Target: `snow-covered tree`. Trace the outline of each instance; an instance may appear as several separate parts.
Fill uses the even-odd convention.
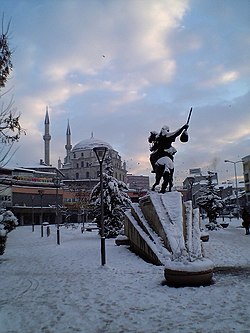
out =
[[[207,180],[207,184],[206,185],[202,191],[202,195],[197,199],[197,203],[200,208],[204,209],[207,214],[207,216],[209,220],[209,229],[213,230],[217,228],[218,226],[216,219],[217,219],[218,215],[222,210],[224,206],[223,200],[221,198],[217,193],[218,193],[212,181],[213,172],[208,172]]]
[[[131,203],[130,199],[126,192],[128,189],[125,183],[116,179],[113,175],[113,169],[111,163],[111,161],[108,157],[105,161],[107,165],[103,174],[103,204],[104,212],[103,216],[104,222],[104,234],[106,238],[114,238],[118,236],[121,231],[123,227],[124,215],[124,209],[130,205]],[[99,229],[101,229],[101,203],[100,182],[93,189],[90,198],[90,202],[94,207],[94,214],[96,218]]]
[[[5,249],[7,238],[7,234],[13,230],[15,229],[18,224],[18,221],[14,214],[11,211],[7,210],[1,210],[0,213],[0,255],[3,255]]]

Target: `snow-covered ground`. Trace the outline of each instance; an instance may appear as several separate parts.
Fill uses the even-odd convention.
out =
[[[0,257],[0,333],[72,333],[76,332],[89,333],[159,333],[172,332],[209,333],[213,332],[222,333],[250,333],[250,236],[246,236],[240,220],[231,220],[229,228],[209,232],[210,238],[209,242],[203,243],[206,256],[214,261],[216,267],[225,267],[215,273],[215,284],[205,287],[172,288],[163,284],[164,278],[163,267],[147,263],[129,251],[126,246],[116,246],[113,239],[106,240],[107,265],[102,267],[100,263],[100,240],[96,231],[80,233],[80,229],[71,229],[61,228],[61,245],[56,245],[56,226],[51,226],[51,236],[40,238],[40,228],[38,225],[33,233],[31,227],[19,227],[9,234],[5,254]]]

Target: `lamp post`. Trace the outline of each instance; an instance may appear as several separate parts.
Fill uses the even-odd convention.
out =
[[[238,190],[238,183],[237,176],[236,165],[237,163],[241,163],[243,161],[239,160],[240,161],[223,160],[225,161],[223,162],[230,163],[234,164],[234,173],[235,179],[236,195],[236,199],[237,213],[237,217],[239,220],[239,205]]]
[[[187,177],[188,185],[188,200],[191,200],[192,201],[192,205],[194,204],[193,199],[193,185],[195,181],[195,178],[193,177]]]
[[[31,195],[32,207],[32,232],[34,232],[34,195]]]
[[[108,148],[104,146],[100,146],[102,147],[97,147],[93,148],[94,151],[98,160],[100,167],[100,184],[101,204],[101,262],[103,266],[106,264],[105,245],[104,225],[104,218],[103,195],[103,178],[102,165]]]
[[[41,225],[41,237],[43,237],[43,200],[44,190],[40,189],[42,190],[38,190],[38,192],[41,198],[41,223],[40,221]]]
[[[60,231],[59,224],[58,207],[58,190],[60,186],[60,179],[61,178],[57,177],[55,178],[54,179],[54,184],[56,187],[56,216],[57,232],[57,245],[60,245]]]

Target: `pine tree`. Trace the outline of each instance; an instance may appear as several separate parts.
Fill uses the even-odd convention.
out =
[[[219,212],[223,209],[224,205],[223,201],[220,196],[217,195],[218,191],[215,189],[215,185],[213,184],[212,179],[213,174],[212,172],[208,172],[207,181],[207,183],[205,187],[202,192],[202,194],[197,200],[197,202],[198,206],[206,211],[208,219],[209,219],[209,229],[212,230],[217,228],[218,227],[216,219],[217,219]]]
[[[113,170],[110,157],[105,160],[106,164],[105,172],[103,174],[103,196],[104,218],[104,234],[106,238],[114,238],[118,236],[121,231],[123,227],[124,215],[124,209],[130,205],[131,203],[130,199],[126,192],[128,189],[125,183],[116,179],[113,175]],[[93,189],[91,193],[90,202],[94,207],[94,214],[96,218],[98,227],[100,232],[101,224],[101,202],[100,183],[98,183]]]

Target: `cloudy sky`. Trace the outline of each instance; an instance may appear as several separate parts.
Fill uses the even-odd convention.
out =
[[[225,163],[225,158],[236,162],[250,153],[250,94],[249,90],[250,76],[250,1],[246,0],[58,0],[0,0],[6,23],[11,18],[10,44],[14,51],[13,60],[14,69],[7,88],[12,87],[16,107],[21,116],[21,124],[28,132],[21,139],[11,165],[32,165],[44,157],[43,146],[45,106],[49,106],[51,141],[51,163],[57,165],[58,158],[64,159],[67,121],[70,122],[73,145],[84,139],[89,139],[93,131],[94,137],[109,142],[127,163],[128,172],[138,175],[150,175],[148,134],[152,130],[159,131],[163,125],[169,125],[171,130],[175,130],[185,123],[191,105],[193,110],[189,131],[189,141],[185,145],[177,139],[174,145],[178,151],[175,158],[176,182],[182,181],[187,175],[190,168],[200,167],[204,172],[211,170],[218,172],[220,182],[234,177],[233,164]],[[238,176],[242,175],[242,167],[240,162],[237,166]]]

